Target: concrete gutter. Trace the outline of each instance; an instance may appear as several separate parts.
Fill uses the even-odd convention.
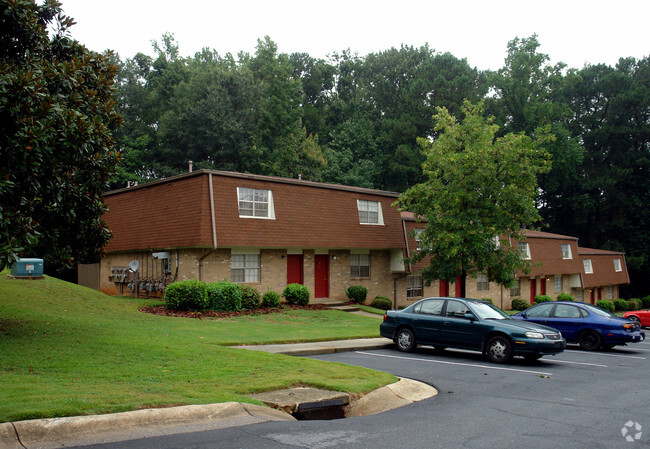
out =
[[[249,345],[237,346],[237,348],[297,356],[316,355],[361,350],[381,349],[393,346],[394,344],[391,340],[384,338],[369,338],[365,339],[344,340],[302,343],[262,345]]]
[[[0,449],[45,449],[115,442],[156,436],[216,429],[272,421],[295,421],[293,417],[281,411],[258,405],[232,402],[203,405],[195,405],[167,408],[142,410],[102,415],[30,420],[0,424]]]

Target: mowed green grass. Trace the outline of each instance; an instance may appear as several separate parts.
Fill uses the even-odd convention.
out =
[[[367,392],[397,380],[390,374],[354,366],[242,349],[228,345],[297,342],[378,336],[379,319],[335,311],[287,311],[283,313],[223,319],[198,319],[156,316],[138,311],[139,307],[161,303],[150,300],[107,296],[93,290],[51,278],[30,281],[9,279],[4,272],[0,277],[0,422],[37,418],[118,412],[144,408],[234,401],[256,403],[247,394],[296,386],[309,386],[356,393]]]

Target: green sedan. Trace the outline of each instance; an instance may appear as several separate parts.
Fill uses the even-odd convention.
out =
[[[515,320],[498,308],[486,301],[463,298],[446,298],[425,298],[402,310],[397,311],[391,310],[386,312],[383,322],[380,326],[380,335],[394,341],[400,351],[409,352],[415,349],[418,344],[430,345],[439,351],[448,347],[480,351],[494,363],[504,363],[510,361],[513,356],[522,356],[528,360],[536,360],[545,355],[554,355],[563,351],[567,343],[559,331],[546,326]]]

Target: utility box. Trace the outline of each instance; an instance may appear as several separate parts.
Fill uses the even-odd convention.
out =
[[[43,259],[31,258],[21,258],[16,261],[12,264],[11,271],[11,275],[15,277],[43,277]]]

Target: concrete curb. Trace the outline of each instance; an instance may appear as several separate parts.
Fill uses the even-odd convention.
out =
[[[398,382],[386,386],[373,391],[353,402],[348,408],[346,413],[346,417],[352,417],[372,415],[408,405],[437,395],[438,391],[433,387],[418,381],[404,378],[400,378]]]
[[[195,405],[156,409],[150,409],[103,415],[58,418],[21,421],[13,423],[4,423],[0,429],[0,448],[41,449],[60,448],[78,445],[106,443],[155,436],[214,429],[271,421],[294,421],[293,417],[283,412],[258,405],[230,402],[204,405]]]

